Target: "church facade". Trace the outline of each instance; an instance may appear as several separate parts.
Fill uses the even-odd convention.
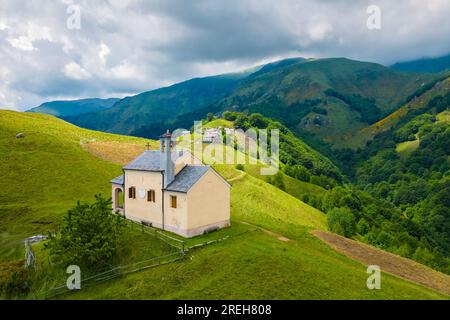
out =
[[[230,184],[211,167],[206,165],[186,151],[177,151],[175,144],[169,132],[160,137],[160,150],[148,150],[123,167],[123,174],[112,180],[112,190],[113,210],[123,214],[126,218],[178,234],[185,237],[191,237],[230,225]]]

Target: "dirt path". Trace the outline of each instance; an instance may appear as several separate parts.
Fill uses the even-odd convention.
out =
[[[229,182],[232,182],[243,178],[246,174],[246,172],[242,171],[242,173],[237,176],[234,177],[226,180]]]
[[[378,265],[383,272],[389,273],[404,279],[415,282],[443,293],[450,295],[450,276],[444,274],[413,261],[384,251],[368,245],[334,234],[314,229],[311,233],[338,251],[349,257],[366,265]]]
[[[237,222],[254,227],[257,229],[262,231],[267,234],[276,238],[281,241],[285,242],[290,241],[290,239],[282,235],[271,231],[250,223],[240,220],[236,220]]]

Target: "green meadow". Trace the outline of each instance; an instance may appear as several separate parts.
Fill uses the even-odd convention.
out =
[[[232,185],[232,227],[187,240],[185,245],[189,246],[215,239],[224,240],[189,250],[181,260],[90,285],[78,291],[54,297],[58,299],[445,299],[449,297],[432,290],[387,274],[382,274],[382,290],[367,290],[366,285],[367,275],[365,266],[340,254],[312,235],[310,231],[316,229],[326,230],[326,215],[299,200],[300,194],[295,196],[279,189],[250,173],[245,173],[230,166],[214,166]],[[36,114],[0,111],[0,151],[3,157],[0,166],[0,262],[23,259],[23,238],[56,230],[66,211],[78,201],[92,201],[96,193],[110,194],[109,180],[121,173],[121,166],[101,159],[89,153],[82,144],[88,141],[112,141],[157,146],[153,141],[80,129],[54,117]],[[149,258],[174,251],[156,238],[136,228],[124,233],[115,263],[120,265]],[[32,299],[65,279],[61,271],[49,261],[40,243],[35,248],[38,266],[33,276],[34,284],[29,295],[21,298]],[[311,193],[321,193],[320,189],[299,183],[299,187]],[[20,140],[14,136],[22,131],[26,137]],[[288,180],[289,188],[295,189],[295,183]]]

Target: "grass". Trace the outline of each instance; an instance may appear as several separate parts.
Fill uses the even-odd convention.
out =
[[[117,279],[62,297],[68,299],[394,299],[437,299],[445,297],[422,287],[386,274],[382,275],[382,290],[368,290],[365,286],[367,276],[366,267],[343,256],[308,234],[305,229],[299,228],[296,232],[297,238],[288,242],[282,241],[260,230],[252,231],[229,238],[229,239],[189,253],[184,260]]]
[[[406,155],[412,152],[418,148],[421,140],[417,139],[412,141],[407,141],[399,143],[396,146],[396,152],[400,154],[401,155]]]
[[[220,127],[225,128],[234,128],[233,122],[224,119],[218,118],[220,119],[214,119],[211,121],[204,124],[203,123],[203,128],[216,128]]]
[[[288,194],[271,185],[248,175],[241,179],[233,182],[232,207],[233,217],[242,220],[273,230],[278,230],[280,222],[309,227],[317,229],[326,229],[326,222],[325,215],[320,211],[308,205]]]
[[[153,236],[149,236],[148,232],[142,232],[139,226],[131,223],[129,223],[120,237],[117,254],[111,262],[101,265],[98,269],[90,270],[82,269],[82,280],[91,276],[118,266],[125,266],[157,257],[166,255],[177,252],[177,249]],[[49,256],[48,251],[44,249],[44,242],[36,244],[32,246],[36,257],[36,272],[34,272],[31,281],[33,288],[29,298],[44,298],[49,295],[49,290],[64,284],[67,278],[65,266],[52,263]]]
[[[298,180],[289,176],[285,174],[281,171],[285,187],[284,191],[297,198],[298,199],[302,200],[305,195],[310,196],[319,196],[323,195],[326,191],[325,189],[317,185],[310,183]],[[261,175],[260,171],[261,165],[250,165],[248,164],[244,166],[245,172],[256,178],[260,179],[266,182],[268,181],[268,176]]]
[[[68,299],[234,299],[404,299],[438,299],[447,297],[434,291],[387,274],[383,276],[382,290],[369,291],[366,287],[367,271],[363,265],[340,254],[308,233],[313,229],[326,230],[324,214],[258,178],[245,174],[231,166],[217,165],[216,169],[227,178],[238,178],[232,182],[232,227],[188,240],[188,246],[219,238],[229,237],[222,241],[189,251],[183,260],[85,287],[81,291],[58,297]],[[120,173],[120,166],[89,153],[80,141],[112,141],[129,144],[146,144],[146,140],[100,133],[81,129],[49,116],[0,111],[0,151],[6,156],[0,164],[2,175],[0,197],[2,205],[0,210],[1,260],[11,260],[22,258],[23,238],[55,229],[68,208],[72,207],[76,200],[92,200],[94,193],[110,194],[109,180]],[[151,236],[134,231],[126,234],[119,251],[117,265],[166,252],[164,245]],[[42,269],[35,274],[38,284],[33,288],[37,293],[61,281],[62,270]],[[38,263],[45,264],[47,254],[36,246]],[[24,139],[15,139],[17,132],[25,132]]]
[[[81,145],[86,141],[110,141],[145,144],[146,140],[103,133],[81,129],[51,116],[29,113],[20,113],[9,111],[0,111],[0,152],[2,156],[0,167],[2,174],[0,181],[0,261],[23,258],[23,239],[30,236],[54,230],[61,220],[62,215],[78,201],[92,201],[94,194],[100,193],[110,195],[110,180],[121,173],[121,167],[116,164],[103,160],[85,151]],[[15,137],[18,132],[24,132],[25,138],[19,140]]]
[[[438,122],[443,122],[450,123],[450,111],[448,110],[442,112],[438,114],[437,113],[436,119],[437,117]]]

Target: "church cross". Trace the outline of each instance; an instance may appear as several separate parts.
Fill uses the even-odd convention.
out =
[[[147,151],[148,150],[150,150],[150,145],[148,141],[146,144]]]

